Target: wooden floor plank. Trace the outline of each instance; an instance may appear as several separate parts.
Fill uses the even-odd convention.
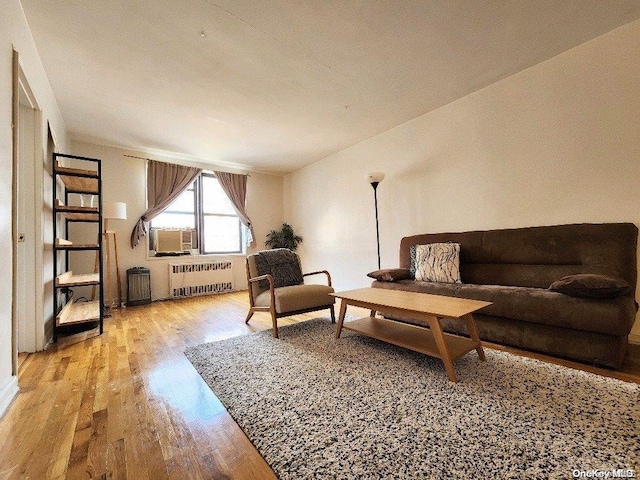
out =
[[[73,479],[87,478],[87,462],[89,443],[92,433],[91,424],[88,427],[81,430],[76,430],[73,440],[72,448],[70,453],[67,473],[67,477]]]
[[[106,451],[107,447],[106,434],[106,429],[108,418],[108,413],[106,409],[97,411],[93,414],[92,427],[92,433],[90,437],[87,452],[87,472],[90,478],[96,478],[106,474]]]
[[[175,301],[155,302],[149,305],[116,310],[105,322],[105,333],[98,337],[95,331],[64,337],[46,351],[22,357],[19,378],[20,393],[0,422],[0,479],[41,478],[61,479],[100,478],[126,478],[148,480],[175,478],[213,478],[222,480],[247,479],[273,480],[275,475],[183,354],[189,346],[269,329],[271,321],[267,312],[254,315],[249,325],[243,323],[249,306],[246,292],[233,293]],[[598,369],[537,354],[525,353],[535,358],[640,383],[640,347],[632,346],[621,373]],[[317,312],[278,320],[282,326],[316,317],[325,313]],[[368,311],[349,307],[349,313],[368,316]],[[486,346],[520,354],[524,353],[514,349],[491,345]]]

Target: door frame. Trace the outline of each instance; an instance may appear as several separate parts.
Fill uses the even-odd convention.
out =
[[[17,283],[17,198],[18,171],[17,169],[18,163],[18,133],[19,111],[19,92],[20,88],[19,81],[19,53],[13,48],[12,67],[12,175],[12,224],[11,228],[12,236],[12,303],[11,307],[12,317],[12,375],[17,376],[18,372],[17,349],[17,301],[16,297]]]

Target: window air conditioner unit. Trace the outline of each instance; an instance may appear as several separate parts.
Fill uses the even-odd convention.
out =
[[[191,230],[156,230],[156,253],[181,253],[190,251],[192,247],[191,234]]]

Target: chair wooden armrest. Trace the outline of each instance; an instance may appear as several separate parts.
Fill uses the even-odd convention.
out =
[[[272,315],[275,315],[275,295],[274,280],[272,274],[266,274],[261,276],[250,278],[248,279],[250,283],[253,282],[257,282],[265,280],[269,281],[270,301],[270,305],[269,309],[272,313]],[[255,306],[254,303],[255,299],[254,299],[252,294],[250,294],[250,303],[252,310]],[[249,314],[245,323],[249,320],[251,313]],[[249,289],[251,292],[251,287]]]
[[[266,280],[268,281],[270,285],[270,289],[273,289],[274,283],[273,277],[269,274],[266,274],[261,276],[250,278],[249,277],[249,282],[257,282],[261,281]]]
[[[308,276],[320,274],[324,274],[327,276],[328,286],[330,286],[332,285],[330,273],[328,271],[324,270],[320,271],[316,271],[303,274],[303,277]]]
[[[273,306],[275,302],[275,295],[274,280],[272,274],[267,274],[260,276],[247,279],[251,282],[257,282],[267,280],[269,284],[269,288],[271,299],[271,305]],[[253,295],[250,295],[251,305],[253,308],[254,304],[254,300]]]

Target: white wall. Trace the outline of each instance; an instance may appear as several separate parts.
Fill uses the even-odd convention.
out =
[[[329,268],[338,290],[369,285],[366,273],[377,268],[373,193],[363,176],[368,172],[382,170],[388,175],[378,188],[381,232],[382,267],[397,267],[400,238],[411,234],[588,222],[631,222],[640,224],[640,20],[607,34],[441,108],[406,123],[289,175],[285,180],[285,215],[306,239],[299,250],[308,268]],[[633,331],[640,335],[640,321]]]
[[[0,16],[2,25],[0,29],[0,263],[9,269],[12,262],[11,214],[12,202],[12,116],[12,51],[14,47],[19,52],[21,65],[36,99],[38,106],[42,112],[43,131],[46,136],[46,123],[49,122],[60,146],[64,148],[67,143],[65,126],[57,106],[21,7],[19,0],[3,0],[0,4]],[[8,402],[16,392],[17,383],[12,374],[12,327],[11,316],[12,292],[11,275],[5,275],[0,278],[0,413],[4,412]],[[46,151],[46,138],[42,138],[42,151]]]
[[[127,151],[116,148],[76,142],[72,142],[72,150],[73,154],[101,159],[103,176],[103,200],[107,202],[118,201],[127,203],[127,220],[111,220],[108,228],[117,232],[123,295],[126,300],[126,269],[141,266],[151,269],[152,295],[153,300],[163,299],[169,297],[168,278],[168,264],[198,260],[193,257],[171,257],[147,259],[145,239],[133,250],[130,245],[130,235],[134,225],[146,209],[146,161],[140,159],[125,157],[126,153],[148,158],[146,154]],[[252,251],[264,248],[263,242],[268,230],[279,227],[283,220],[283,177],[251,172],[248,180],[247,211],[252,221],[256,237],[256,247]],[[219,256],[233,260],[234,282],[236,289],[246,289],[246,276],[244,263],[245,255]],[[93,257],[77,255],[73,258],[93,264]],[[201,164],[202,168],[214,170],[214,166]],[[116,292],[115,279],[111,287],[113,292]]]

